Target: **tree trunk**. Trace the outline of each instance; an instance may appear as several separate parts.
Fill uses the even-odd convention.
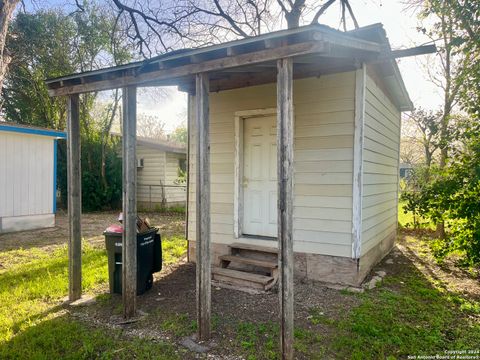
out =
[[[443,37],[443,41],[445,49],[444,70],[445,76],[444,105],[443,114],[440,132],[440,139],[441,143],[439,167],[442,169],[445,168],[448,156],[449,130],[448,128],[452,109],[452,104],[455,94],[452,94],[452,90],[451,47],[451,40],[450,35],[452,32],[451,19],[442,14],[440,17]],[[445,230],[445,224],[443,220],[437,224],[436,230],[437,234],[441,239],[445,239],[446,235]]]
[[[287,24],[288,29],[296,28],[299,27],[300,23],[300,18],[304,9],[306,0],[295,0],[295,2],[290,2],[291,6],[291,10],[287,12],[286,8],[282,6]]]
[[[106,125],[102,133],[102,138],[101,142],[102,146],[101,153],[101,175],[103,184],[105,189],[108,187],[106,176],[106,150],[108,137],[114,120],[116,116],[117,111],[120,99],[119,92],[116,88],[114,98],[114,102],[112,106],[112,109],[107,119]]]
[[[2,89],[4,80],[11,58],[7,53],[5,49],[6,40],[9,24],[11,20],[12,15],[16,7],[20,0],[0,0],[0,90]],[[1,104],[1,90],[0,92],[0,106]]]

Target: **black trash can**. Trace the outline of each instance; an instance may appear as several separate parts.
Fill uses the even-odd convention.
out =
[[[161,238],[157,228],[152,228],[150,230],[137,234],[137,295],[141,295],[151,288],[153,283],[153,273],[161,270],[162,266]],[[122,227],[114,225],[108,228],[104,233],[108,259],[109,283],[110,293],[122,294]]]

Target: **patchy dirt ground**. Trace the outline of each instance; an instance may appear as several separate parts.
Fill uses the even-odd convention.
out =
[[[456,265],[458,259],[452,258],[448,258],[440,265],[437,264],[427,245],[428,241],[423,233],[425,241],[418,241],[418,235],[413,231],[405,231],[399,238],[396,245],[399,250],[414,263],[417,268],[427,277],[433,281],[437,282],[448,291],[458,293],[480,302],[480,272],[462,268]]]
[[[67,244],[68,238],[68,215],[63,211],[59,211],[56,216],[56,226],[52,228],[4,234],[0,235],[0,252],[21,248],[26,249],[35,247],[42,248],[54,247],[57,245]],[[104,238],[102,234],[107,227],[112,224],[118,224],[118,216],[119,212],[99,212],[97,213],[88,213],[82,215],[82,238],[95,246],[104,246]],[[173,213],[139,213],[141,217],[148,217],[151,221],[152,225],[159,227],[162,234],[167,236],[184,234],[184,215]]]
[[[147,314],[141,321],[120,326],[128,333],[158,340],[173,340],[177,342],[194,332],[194,323],[196,314],[195,301],[195,266],[182,260],[182,262],[156,275],[152,290],[137,298],[137,304],[141,313]],[[250,324],[276,324],[278,320],[278,294],[276,290],[263,294],[251,294],[234,290],[215,287],[212,291],[213,339],[214,347],[210,354],[223,357],[243,353],[240,344],[236,340],[238,323]],[[330,327],[320,324],[313,325],[309,320],[313,308],[332,321],[338,320],[359,303],[359,299],[335,289],[321,286],[317,283],[297,281],[295,285],[295,316],[296,325],[325,335],[331,331]],[[76,310],[78,316],[91,320],[95,323],[117,328],[119,323],[123,321],[121,315],[122,308],[120,295],[112,295],[92,306]],[[195,357],[195,354],[185,354],[186,358]],[[307,359],[297,354],[298,359]]]
[[[234,290],[214,287],[212,291],[212,321],[213,337],[208,355],[196,353],[186,349],[180,344],[186,337],[195,333],[195,265],[187,263],[184,255],[178,263],[166,266],[161,272],[156,274],[153,289],[136,299],[141,316],[138,321],[127,324],[123,323],[121,296],[108,294],[108,284],[102,284],[90,294],[97,298],[94,304],[82,307],[64,307],[64,311],[74,318],[94,327],[120,330],[126,337],[138,337],[175,344],[181,358],[190,359],[207,357],[214,359],[274,359],[278,348],[278,294],[275,289],[265,294],[250,294]],[[416,292],[416,287],[405,289],[404,279],[415,278],[413,284],[433,298],[424,300],[434,303],[443,296],[436,288],[476,301],[480,300],[480,285],[475,274],[460,269],[448,261],[442,268],[433,261],[426,244],[407,233],[400,235],[395,247],[389,255],[373,269],[366,282],[380,272],[385,272],[384,283],[379,289],[368,290],[363,294],[332,288],[323,284],[297,279],[295,285],[296,359],[320,358],[346,358],[331,346],[340,336],[346,339],[361,335],[357,343],[349,342],[348,346],[362,349],[363,341],[368,344],[372,341],[368,336],[379,337],[368,333],[373,327],[382,323],[362,324],[364,318],[370,320],[377,304],[395,319],[395,305],[391,297],[397,296],[395,301]],[[68,234],[67,217],[61,213],[57,219],[57,228],[10,234],[0,236],[0,252],[18,248],[54,248],[66,243]],[[116,222],[118,213],[84,214],[82,223],[84,239],[97,247],[104,247],[102,232],[109,225]],[[182,216],[171,214],[143,214],[150,218],[153,224],[160,227],[163,236],[177,236],[184,233],[184,222]],[[408,321],[400,315],[396,322],[405,321],[405,327],[416,329],[417,308],[412,306],[411,317]],[[358,308],[370,301],[374,309],[364,308],[356,320],[348,322]],[[405,350],[395,343],[385,348],[398,354],[405,354]],[[468,314],[472,323],[480,323],[480,314]],[[375,349],[371,353],[383,354],[383,346]],[[466,317],[459,313],[458,322],[464,321]]]

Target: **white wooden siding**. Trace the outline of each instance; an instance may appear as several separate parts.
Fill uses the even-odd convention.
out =
[[[179,184],[176,182],[178,178],[179,162],[182,159],[186,159],[186,154],[170,153],[166,153],[165,174],[166,195],[167,203],[179,203],[186,202],[186,187],[167,187],[172,186],[186,185],[187,184]]]
[[[295,145],[294,159],[295,163],[294,194],[294,251],[351,257],[352,174],[354,118],[354,72],[344,73],[294,81]],[[211,229],[213,242],[227,244],[235,241],[233,228],[234,200],[234,130],[235,112],[276,107],[276,83],[210,94],[211,180]],[[195,241],[195,139],[191,137],[190,168],[189,239]],[[193,128],[190,133],[195,134]]]
[[[364,140],[363,165],[364,176],[363,181],[362,236],[362,256],[381,241],[395,233],[397,226],[397,205],[399,142],[400,130],[400,112],[377,84],[371,76],[367,75],[366,91]]]
[[[137,145],[137,159],[143,159],[143,168],[137,168],[137,201],[142,202],[149,202],[150,200],[154,203],[161,203],[163,193],[160,185],[163,185],[165,180],[165,152],[152,148],[141,145]],[[152,185],[150,189],[149,185]]]
[[[178,169],[178,158],[187,155],[169,153],[142,145],[137,145],[137,159],[143,159],[143,168],[137,168],[137,201],[147,203],[151,201],[158,204],[162,202],[162,196],[165,196],[167,204],[173,202],[186,202],[186,190],[179,188],[165,187],[163,191],[160,185],[174,185],[174,181],[178,176],[177,167]]]
[[[7,217],[18,217],[23,216],[52,214],[53,210],[54,156],[53,157],[54,143],[53,139],[49,137],[0,131],[0,218]]]

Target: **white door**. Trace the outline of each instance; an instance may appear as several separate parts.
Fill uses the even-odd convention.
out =
[[[261,117],[248,118],[244,120],[243,148],[244,152],[243,161],[243,180],[241,186],[243,186],[243,234],[271,237],[277,237],[277,175],[276,116],[265,116]]]

